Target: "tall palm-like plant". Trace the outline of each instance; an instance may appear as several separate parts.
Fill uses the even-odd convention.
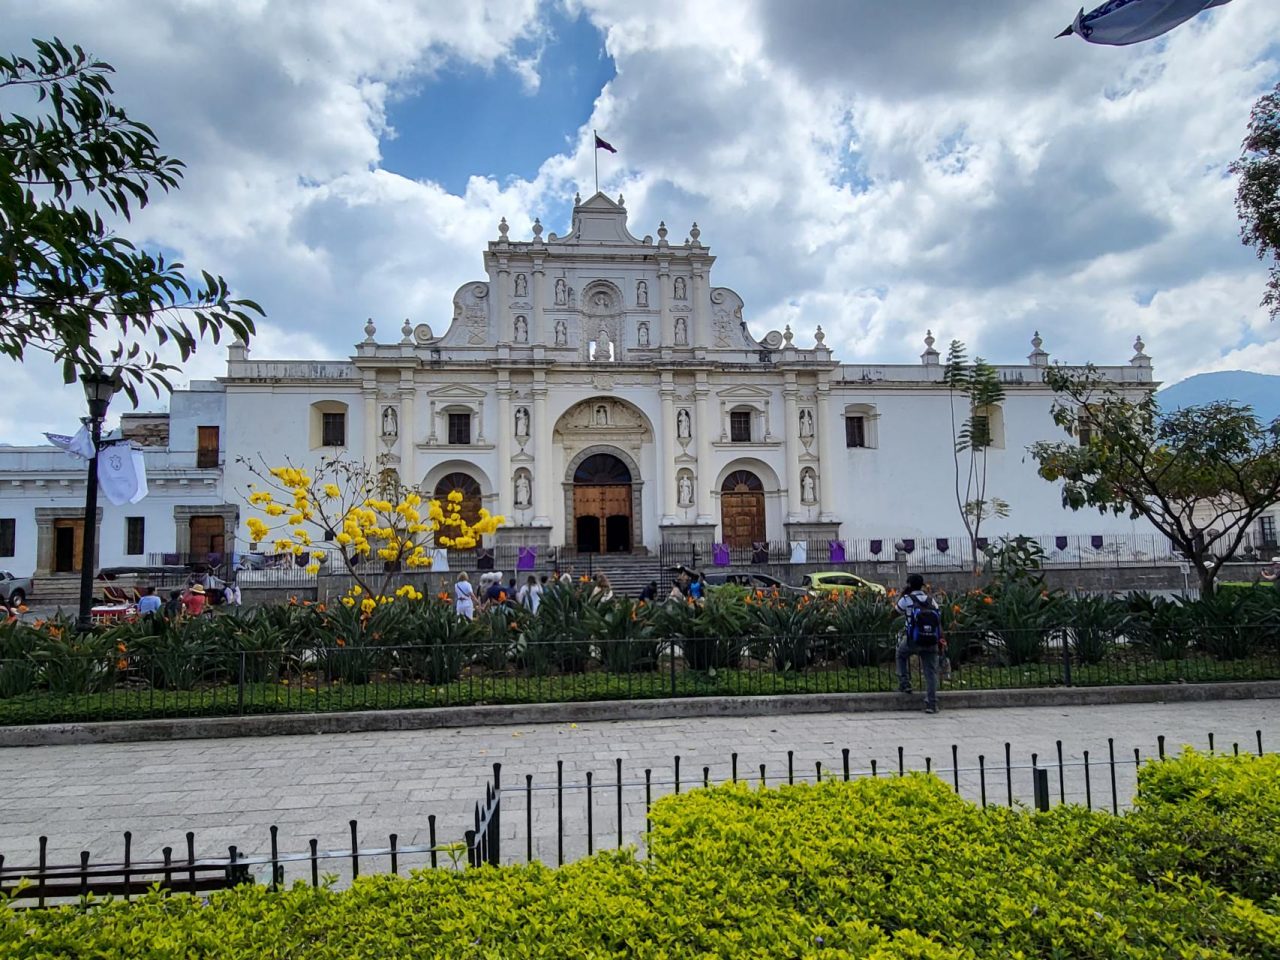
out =
[[[944,370],[944,380],[949,392],[949,406],[953,437],[954,487],[957,507],[970,542],[972,567],[975,577],[980,569],[979,538],[984,521],[990,518],[1009,516],[1009,503],[988,493],[988,451],[1003,442],[993,429],[1005,395],[997,370],[979,357],[971,363],[967,360],[965,344],[955,339],[950,345]],[[957,423],[959,413],[966,415]]]

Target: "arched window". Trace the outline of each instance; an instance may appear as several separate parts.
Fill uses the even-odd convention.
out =
[[[309,436],[311,449],[326,448],[343,448],[347,447],[348,404],[342,401],[324,400],[311,403]]]
[[[624,462],[613,455],[601,453],[587,457],[577,468],[574,474],[574,483],[595,486],[618,484],[629,484],[633,481],[630,471]]]
[[[847,405],[844,410],[846,448],[876,448],[878,444],[878,422],[879,416],[875,404],[858,403]]]
[[[1005,426],[1002,405],[993,404],[973,409],[971,435],[974,447],[987,447],[993,449],[1003,449],[1005,445]]]
[[[753,472],[745,470],[739,470],[731,473],[726,477],[722,484],[721,490],[726,493],[743,492],[764,492],[764,487],[758,476]]]
[[[433,496],[443,504],[447,502],[448,496],[452,491],[459,491],[463,496],[460,512],[462,519],[469,525],[474,525],[479,519],[479,513],[482,503],[482,494],[479,482],[464,472],[455,472],[446,475],[436,485]]]

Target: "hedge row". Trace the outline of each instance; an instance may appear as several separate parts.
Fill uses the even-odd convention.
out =
[[[344,892],[298,886],[279,895],[254,887],[215,894],[206,906],[186,896],[156,896],[83,913],[73,908],[8,915],[0,922],[0,952],[13,957],[248,958],[599,957],[1054,958],[1211,958],[1280,956],[1280,869],[1280,760],[1276,757],[1211,758],[1190,754],[1143,768],[1136,810],[1120,818],[1067,806],[1045,814],[977,808],[928,775],[761,790],[739,783],[664,799],[655,806],[649,861],[612,853],[554,870],[539,865],[362,878]]]

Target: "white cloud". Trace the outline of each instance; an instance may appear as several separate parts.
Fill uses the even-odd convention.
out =
[[[1052,37],[1065,23],[1063,8],[1011,0],[890,4],[874,0],[687,4],[679,1],[566,0],[603,30],[617,70],[566,154],[548,157],[533,182],[472,178],[462,196],[378,169],[389,98],[431,91],[431,79],[449,62],[511,68],[528,91],[536,84],[546,27],[537,1],[430,4],[399,2],[115,4],[57,0],[11,14],[9,36],[64,35],[117,65],[120,99],[190,165],[184,188],[146,211],[130,235],[177,250],[190,263],[222,273],[268,309],[269,324],[253,351],[260,358],[287,349],[344,357],[371,315],[385,331],[405,318],[447,324],[452,291],[481,272],[481,250],[505,215],[515,236],[528,236],[528,222],[591,184],[591,127],[606,131],[621,153],[600,160],[608,192],[625,192],[636,235],[654,232],[661,218],[681,240],[695,219],[718,257],[715,280],[744,294],[747,320],[758,332],[790,322],[803,343],[821,323],[838,355],[856,362],[916,359],[926,327],[996,361],[1023,357],[1037,328],[1056,359],[1123,363],[1141,332],[1164,380],[1230,365],[1275,370],[1277,329],[1258,307],[1266,272],[1239,243],[1226,164],[1235,156],[1251,102],[1280,78],[1270,40],[1280,34],[1280,5],[1241,0],[1183,26],[1160,42],[1115,50]],[[54,407],[34,400],[0,414],[0,439],[25,439],[53,426]],[[19,395],[40,380],[28,372],[0,366],[0,388]],[[439,150],[465,149],[465,130],[441,131]],[[493,96],[521,96],[495,80]]]

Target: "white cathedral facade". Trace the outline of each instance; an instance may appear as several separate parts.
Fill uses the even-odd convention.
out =
[[[249,551],[244,493],[252,479],[237,457],[305,465],[338,454],[390,469],[428,495],[462,490],[468,512],[482,506],[509,519],[497,542],[570,547],[582,552],[646,552],[666,543],[749,545],[761,541],[957,538],[963,532],[954,492],[952,419],[941,359],[930,334],[918,364],[841,364],[818,329],[813,344],[796,343],[790,331],[752,332],[740,296],[711,280],[715,259],[695,224],[682,241],[632,235],[623,203],[598,194],[575,205],[568,235],[546,234],[536,221],[529,239],[511,239],[504,220],[484,254],[485,278],[459,288],[448,324],[409,323],[390,333],[369,321],[352,357],[344,361],[252,359],[243,343],[231,346],[226,376],[175,393],[158,445],[146,447],[152,494],[138,505],[101,509],[98,565],[139,563],[139,554]],[[989,522],[989,534],[1122,534],[1136,529],[1128,519],[1064,511],[1057,486],[1038,478],[1026,446],[1062,435],[1050,418],[1051,394],[1041,379],[1049,358],[1037,333],[1026,362],[998,367],[1007,399],[988,413],[996,447],[989,453],[989,491],[1010,503],[1009,517]],[[0,567],[40,573],[71,569],[84,488],[81,463],[51,448],[0,448]],[[1139,390],[1153,389],[1151,364],[1139,340],[1129,361],[1099,368],[1106,377]],[[124,428],[138,431],[161,418],[131,415]]]

